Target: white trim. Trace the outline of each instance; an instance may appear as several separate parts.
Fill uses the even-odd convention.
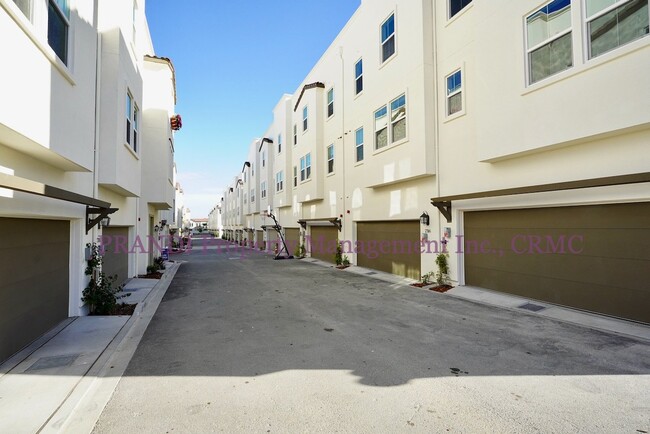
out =
[[[461,16],[465,14],[467,10],[469,10],[474,5],[474,1],[471,2],[463,8],[457,13],[453,16],[450,16],[450,8],[449,4],[450,0],[447,0],[447,16],[447,20],[445,26],[447,26],[454,22]]]
[[[461,66],[455,69],[444,77],[443,88],[445,91],[445,95],[444,108],[445,118],[443,123],[453,120],[466,114],[466,93],[465,84],[466,80],[465,73],[465,67],[464,62]],[[447,79],[458,72],[460,72],[461,76],[461,86],[459,90],[455,91],[451,94],[447,94]],[[449,98],[459,93],[461,94],[461,109],[455,113],[449,114]]]

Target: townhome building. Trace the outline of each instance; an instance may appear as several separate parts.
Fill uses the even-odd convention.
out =
[[[273,111],[273,121],[263,137],[273,141],[274,153],[271,171],[278,181],[273,196],[266,194],[263,204],[274,212],[287,238],[305,245],[308,255],[333,263],[337,240],[353,264],[410,278],[437,271],[436,255],[448,252],[451,284],[480,288],[637,321],[650,322],[646,307],[650,301],[649,276],[650,207],[650,73],[649,13],[647,0],[463,1],[381,1],[364,1],[294,93],[282,96]],[[247,194],[269,179],[252,178],[252,144],[242,174]],[[251,206],[245,198],[244,213],[260,218],[246,221],[247,229],[261,230],[265,208]],[[227,235],[236,227],[225,221]],[[277,150],[280,134],[284,146]]]
[[[147,95],[160,93],[170,97],[175,93],[171,63],[155,57],[144,14],[145,1],[86,2],[14,0],[0,0],[0,36],[9,43],[6,54],[13,60],[0,70],[0,92],[3,102],[0,106],[0,228],[5,235],[0,251],[0,362],[66,318],[87,314],[88,309],[80,299],[89,279],[85,274],[87,243],[120,241],[121,246],[114,255],[111,244],[107,246],[104,273],[118,275],[120,282],[146,269],[148,258],[124,253],[138,237],[145,239],[153,232],[137,225],[139,221],[149,221],[141,212],[159,212],[172,202],[167,193],[149,188],[150,179],[167,180],[173,161],[173,150],[170,146],[169,117],[153,113],[159,108],[173,114],[173,99],[148,101]],[[169,80],[158,80],[156,69],[162,69]],[[153,161],[150,156],[159,153],[162,157]],[[164,130],[164,141],[157,133]],[[145,62],[145,54],[153,57]]]

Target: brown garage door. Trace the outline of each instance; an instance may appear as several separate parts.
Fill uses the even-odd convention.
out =
[[[2,236],[0,249],[0,362],[19,350],[68,316],[69,290],[69,273],[70,221],[0,218],[0,232]]]
[[[336,244],[338,240],[338,229],[334,225],[330,226],[311,226],[310,228],[311,232],[309,246],[310,256],[327,262],[333,263],[335,262],[336,248]]]
[[[300,232],[298,228],[285,228],[285,240],[288,248],[291,255],[295,255],[297,252],[299,246],[299,242]]]
[[[650,203],[608,205],[476,212],[465,212],[465,272],[467,284],[478,286],[567,306],[650,323],[650,248]]]
[[[357,222],[357,240],[364,249],[364,253],[357,253],[357,262],[359,266],[370,268],[409,278],[419,279],[421,275],[420,238],[420,221],[400,221],[394,222],[383,221],[379,222]]]
[[[268,250],[272,252],[277,245],[278,247],[278,252],[280,248],[278,243],[281,243],[278,234],[276,230],[270,227],[266,229],[267,233],[267,246]]]
[[[102,237],[106,237],[107,242],[104,251],[102,270],[107,276],[117,275],[117,284],[122,284],[129,278],[128,269],[128,228],[124,227],[106,227],[102,229]]]
[[[256,243],[255,248],[260,249],[260,246],[262,250],[265,249],[266,243],[265,245],[264,236],[264,231],[260,230],[256,230]]]

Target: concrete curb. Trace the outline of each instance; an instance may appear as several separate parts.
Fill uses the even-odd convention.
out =
[[[138,304],[132,316],[118,334],[67,398],[39,432],[44,433],[90,433],[113,394],[141,340],[149,324],[182,262],[177,262],[172,264],[142,302]]]

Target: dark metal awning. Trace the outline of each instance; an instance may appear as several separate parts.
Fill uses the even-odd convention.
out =
[[[439,197],[431,199],[431,203],[445,216],[449,224],[451,221],[451,213],[453,201],[525,194],[559,191],[610,186],[650,182],[650,172],[587,179],[520,187],[463,194]]]
[[[117,211],[117,208],[111,208],[111,203],[94,198],[82,195],[35,181],[9,174],[0,173],[0,187],[25,193],[86,205],[86,233],[97,224],[105,217]],[[89,215],[99,215],[92,220]]]
[[[340,232],[342,227],[341,221],[340,219],[336,217],[331,217],[333,218],[323,218],[305,219],[301,219],[297,221],[300,226],[304,229],[306,229],[307,224],[311,222],[328,222],[332,224],[337,227],[337,228]]]

